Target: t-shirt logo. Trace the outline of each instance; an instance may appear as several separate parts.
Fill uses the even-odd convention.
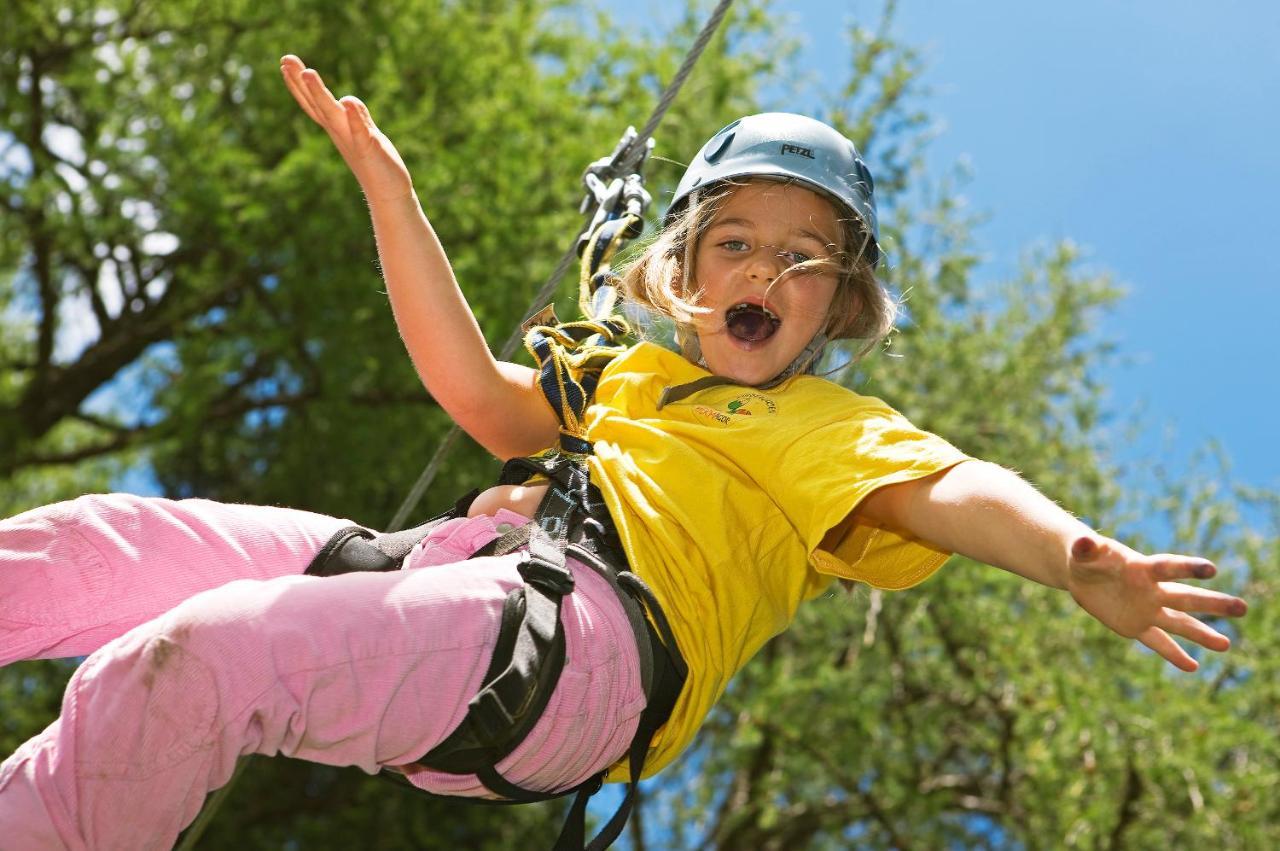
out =
[[[726,404],[714,406],[702,405],[693,406],[695,413],[724,425],[728,425],[740,418],[772,415],[777,413],[777,404],[773,399],[760,393],[747,391],[740,394]]]

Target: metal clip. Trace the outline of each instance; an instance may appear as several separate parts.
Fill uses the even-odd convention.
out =
[[[655,143],[653,138],[647,139],[644,145],[636,146],[637,132],[633,126],[628,126],[612,153],[591,163],[584,172],[583,181],[589,193],[581,200],[579,211],[585,214],[593,204],[600,205],[614,181],[633,174],[638,182],[641,174]]]
[[[580,212],[587,213],[594,205],[595,210],[590,223],[579,240],[577,249],[581,257],[592,236],[607,222],[627,216],[635,218],[623,235],[624,239],[633,239],[640,234],[642,218],[653,198],[643,186],[642,170],[655,143],[651,137],[642,145],[636,144],[638,134],[634,127],[629,126],[612,153],[590,164],[585,171],[582,179],[587,191],[580,204]]]

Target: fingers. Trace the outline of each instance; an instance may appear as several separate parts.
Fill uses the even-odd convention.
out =
[[[319,113],[311,101],[311,97],[301,79],[305,67],[299,58],[290,54],[281,58],[281,70],[286,86],[295,100],[309,117],[317,123],[323,125],[323,121]]]
[[[379,132],[365,104],[357,97],[349,95],[344,97],[339,102],[346,112],[348,123],[353,135],[362,136],[374,136]]]
[[[1198,663],[1163,630],[1157,627],[1150,627],[1138,636],[1139,640],[1146,646],[1161,656],[1176,667],[1186,672],[1195,672],[1198,668]]]
[[[1247,604],[1243,599],[1220,592],[1180,583],[1161,583],[1160,588],[1159,602],[1162,606],[1187,612],[1192,612],[1227,617],[1240,617],[1247,613]]]
[[[309,117],[328,131],[332,137],[335,133],[344,136],[349,128],[345,111],[329,90],[318,72],[305,66],[297,56],[287,55],[281,59],[281,69],[287,88]],[[340,142],[340,138],[335,138],[334,142]]]
[[[1186,612],[1165,608],[1155,619],[1156,626],[1167,632],[1180,636],[1217,652],[1224,652],[1230,648],[1231,643],[1229,638]]]
[[[1092,537],[1088,536],[1082,536],[1074,541],[1071,548],[1071,556],[1078,561],[1087,562],[1095,560],[1098,556],[1100,552],[1099,542]]]
[[[1137,636],[1141,642],[1181,670],[1191,673],[1198,669],[1198,663],[1171,637],[1170,633],[1194,642],[1210,650],[1223,653],[1232,646],[1229,638],[1186,612],[1164,608],[1155,619],[1155,624]]]
[[[1151,561],[1151,571],[1154,578],[1161,581],[1167,580],[1190,579],[1209,579],[1216,575],[1217,571],[1216,566],[1206,559],[1193,557],[1169,554],[1160,554],[1149,557]]]
[[[321,118],[320,123],[328,129],[334,129],[340,124],[346,125],[344,111],[327,87],[318,73],[314,69],[308,68],[300,73],[299,78],[312,106]]]
[[[1142,556],[1136,551],[1120,542],[1102,535],[1092,534],[1079,536],[1073,542],[1070,549],[1071,560],[1078,566],[1085,567],[1094,572],[1101,570],[1107,573]]]

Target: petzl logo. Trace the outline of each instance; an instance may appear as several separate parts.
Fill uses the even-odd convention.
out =
[[[784,143],[781,147],[781,154],[796,154],[811,159],[815,159],[812,149],[788,143]]]

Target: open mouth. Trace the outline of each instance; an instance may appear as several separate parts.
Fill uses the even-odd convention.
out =
[[[741,305],[734,305],[724,312],[724,326],[732,336],[750,343],[758,343],[773,337],[773,333],[783,321],[767,307],[742,302]]]
[[[760,342],[772,336],[780,326],[781,320],[776,314],[761,305],[741,303],[730,308],[726,313],[726,328],[731,335],[740,340],[750,342]]]

